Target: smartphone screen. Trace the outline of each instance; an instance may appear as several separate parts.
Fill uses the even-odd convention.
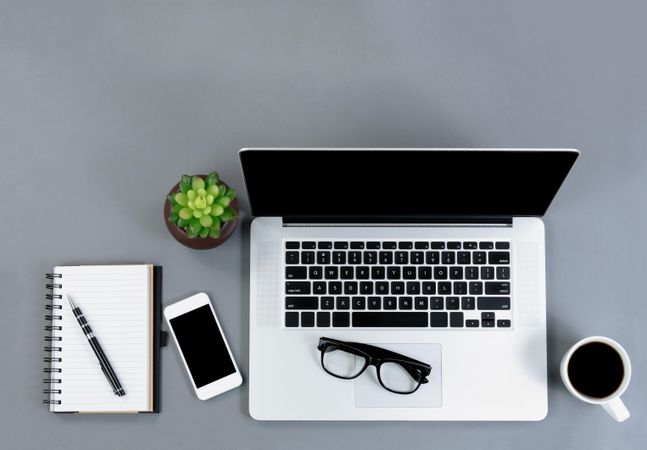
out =
[[[169,321],[196,387],[200,388],[236,372],[235,368],[215,318],[209,305],[205,305],[174,318]]]

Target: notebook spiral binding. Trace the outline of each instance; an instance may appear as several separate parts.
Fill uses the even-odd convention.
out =
[[[62,288],[61,280],[63,275],[55,273],[48,273],[45,278],[51,281],[46,284],[46,289],[52,291],[46,294],[45,298],[52,302],[45,305],[45,320],[50,323],[45,325],[44,330],[50,334],[44,336],[45,345],[44,350],[47,355],[43,358],[43,362],[47,364],[43,371],[46,375],[42,382],[48,387],[43,389],[43,394],[47,395],[47,398],[43,400],[43,404],[56,405],[60,405],[62,401],[54,396],[62,394],[62,390],[57,387],[62,382],[59,374],[63,371],[58,365],[63,359],[54,354],[63,350],[58,342],[62,342],[62,337],[57,334],[62,330],[62,326],[54,322],[62,320],[62,316],[60,312],[62,309],[62,304],[57,302],[63,299],[60,294],[54,294],[54,290]]]

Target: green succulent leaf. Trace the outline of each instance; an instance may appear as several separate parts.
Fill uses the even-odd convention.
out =
[[[228,189],[226,195],[230,200],[234,200],[236,197],[237,192],[236,191],[235,189]]]
[[[211,228],[209,230],[209,236],[213,238],[219,238],[220,236],[220,228],[217,229]]]
[[[192,188],[195,192],[196,191],[200,189],[203,189],[205,185],[204,180],[198,176],[193,176],[192,179]]]
[[[217,198],[220,192],[220,191],[217,185],[215,183],[207,188],[207,193],[215,198]]]
[[[205,198],[206,198],[206,201],[207,205],[212,205],[215,199],[213,195],[211,194],[207,194]]]
[[[204,209],[207,205],[206,199],[201,195],[200,195],[192,202],[194,203],[194,207],[199,210]]]
[[[194,238],[198,236],[197,232],[195,232],[190,228],[189,227],[186,231],[189,238]]]
[[[186,183],[191,183],[191,176],[185,174],[181,176],[181,180],[179,181]]]
[[[206,238],[208,235],[210,230],[208,229],[210,228],[202,228],[199,233],[199,236],[203,238]]]
[[[196,209],[194,210],[193,211],[193,216],[198,219],[202,217],[203,215],[201,210]]]
[[[187,182],[181,181],[179,185],[180,192],[185,193],[189,191],[191,186],[189,182]]]
[[[226,195],[227,190],[228,190],[226,186],[224,184],[220,184],[219,187],[219,192],[220,190],[219,196],[223,196]]]
[[[227,196],[222,196],[224,197],[220,197],[216,202],[224,207],[226,207],[230,205],[231,199]]]
[[[219,181],[219,174],[215,171],[208,174],[207,178],[208,184],[217,184]]]
[[[238,217],[238,214],[236,210],[230,207],[226,207],[221,217],[221,221],[230,221]]]
[[[182,228],[186,228],[188,226],[189,222],[189,221],[180,217],[179,219],[178,217],[177,225]]]
[[[183,208],[183,206],[179,204],[175,204],[174,206],[173,204],[172,210],[171,208],[172,213],[178,213],[179,215],[179,211]]]
[[[212,217],[208,215],[203,215],[200,219],[200,224],[204,227],[208,228],[212,225],[213,221]]]
[[[185,193],[181,192],[179,193],[177,193],[174,198],[176,203],[183,206],[187,206],[188,200],[187,196]]]
[[[167,201],[172,205],[175,204],[174,196],[173,194],[169,194],[167,197]]]
[[[193,215],[193,211],[189,208],[187,207],[183,207],[185,208],[180,209],[179,213],[179,217],[185,220],[186,220],[190,219]]]
[[[219,230],[221,227],[221,219],[218,217],[212,217],[212,223],[210,227],[210,228]]]
[[[170,215],[168,220],[173,223],[177,223],[179,216],[178,214],[174,212]]]
[[[223,206],[218,203],[214,203],[212,206],[211,216],[217,216],[215,217],[222,215],[224,211],[225,210]]]
[[[195,199],[197,195],[195,191],[194,190],[190,190],[187,192],[187,196],[188,200],[193,201]]]
[[[199,219],[195,218],[190,220],[189,229],[193,231],[194,233],[198,233],[202,227],[200,223]]]

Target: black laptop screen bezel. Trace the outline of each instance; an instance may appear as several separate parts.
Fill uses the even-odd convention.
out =
[[[446,221],[477,222],[489,219],[531,216],[540,217],[544,215],[579,155],[579,151],[572,149],[286,149],[250,148],[239,151],[240,161],[252,216],[261,216],[291,218],[304,221],[329,219],[351,221],[388,222],[392,220],[416,222],[429,221]],[[296,169],[306,184],[312,177],[303,175],[304,171],[313,177],[318,174],[315,169],[308,173],[308,166],[312,167],[333,161],[337,164],[342,164],[350,158],[361,158],[369,162],[377,158],[386,165],[388,158],[409,158],[413,161],[454,161],[459,160],[482,164],[490,159],[494,162],[506,161],[517,165],[506,169],[513,171],[525,170],[524,176],[514,171],[518,181],[533,184],[525,186],[510,186],[511,192],[517,193],[519,189],[525,189],[528,197],[542,200],[531,205],[516,198],[517,205],[498,208],[494,206],[471,212],[457,207],[450,211],[418,210],[402,210],[394,213],[387,207],[382,211],[361,211],[363,202],[355,199],[346,191],[337,210],[328,206],[329,210],[313,211],[298,208],[298,202],[303,200],[304,191],[294,190],[289,177]],[[385,189],[400,190],[398,195],[418,194],[421,205],[422,198],[429,199],[429,192],[405,192],[389,175],[387,166],[382,168]],[[322,181],[336,183],[339,179],[335,173],[319,174]],[[544,164],[543,173],[537,175],[537,166]],[[332,198],[339,194],[338,188],[334,188]],[[482,191],[475,190],[473,195],[481,195]],[[542,186],[537,181],[544,184],[544,192],[539,191]],[[496,205],[496,198],[487,204]],[[352,212],[347,205],[352,202]],[[315,164],[303,164],[309,160]],[[456,183],[460,183],[460,177],[456,177]]]

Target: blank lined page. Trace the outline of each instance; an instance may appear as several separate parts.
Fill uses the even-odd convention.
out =
[[[148,411],[152,409],[151,386],[151,363],[152,265],[127,265],[122,266],[57,266],[53,272],[62,274],[62,278],[56,280],[62,287],[54,289],[54,294],[60,294],[63,298],[54,300],[54,304],[62,304],[62,309],[53,313],[62,315],[62,319],[52,324],[61,325],[62,329],[53,332],[53,336],[61,336],[63,340],[52,344],[58,345],[62,351],[53,353],[52,357],[60,357],[62,361],[53,363],[52,367],[61,369],[60,373],[53,373],[53,378],[58,377],[62,382],[51,387],[62,391],[51,398],[61,401],[60,405],[51,405],[51,411],[108,412],[133,411]],[[122,398],[116,396],[102,371],[95,355],[72,312],[67,297],[68,293],[82,311],[105,353],[126,393]]]

